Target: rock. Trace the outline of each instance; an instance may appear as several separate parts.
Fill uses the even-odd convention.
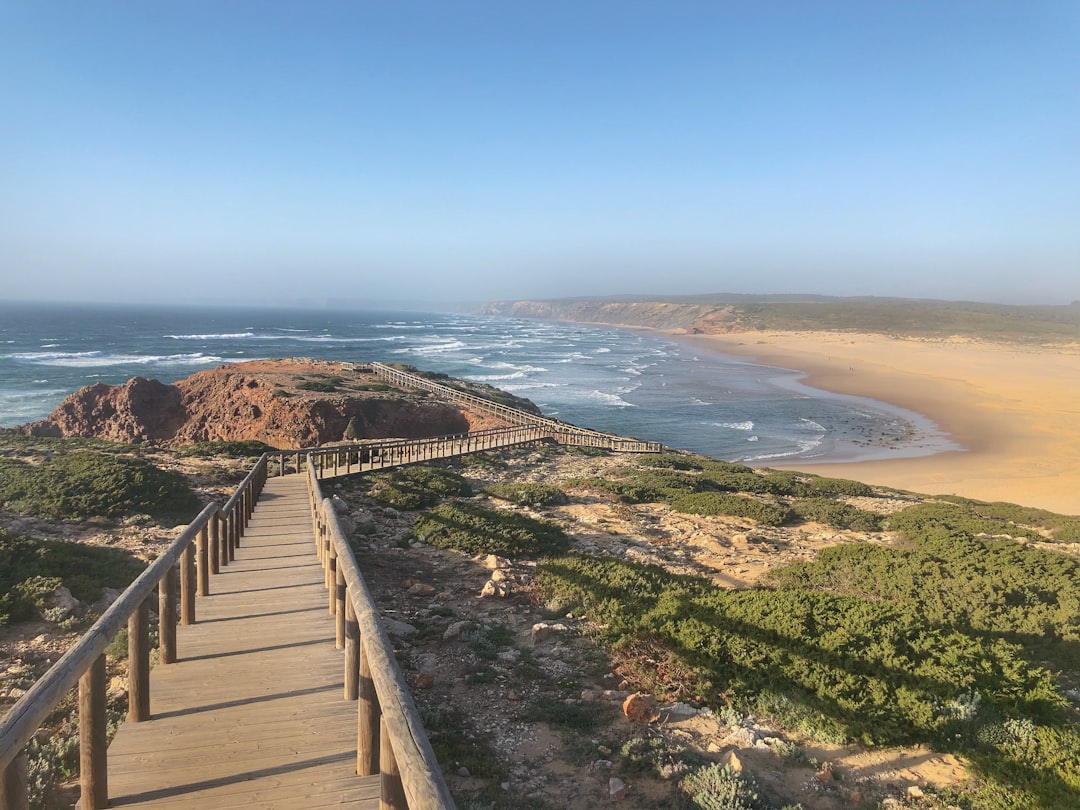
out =
[[[370,513],[362,511],[351,513],[350,518],[354,526],[354,531],[359,534],[364,535],[370,535],[376,533],[377,527],[373,517]]]
[[[608,701],[623,701],[630,696],[629,690],[623,689],[614,690],[610,689],[606,690],[603,690],[601,694],[602,699]]]
[[[459,776],[467,778],[471,776],[471,773],[467,767],[461,766],[457,772]]]
[[[699,712],[698,709],[681,702],[677,702],[666,708],[667,715],[672,718],[683,718],[696,716]]]
[[[70,593],[69,589],[61,585],[57,587],[53,593],[45,603],[46,608],[51,609],[60,609],[68,613],[72,613],[81,607],[81,603]]]
[[[507,597],[511,592],[510,583],[505,581],[499,582],[492,580],[488,580],[481,591],[480,596],[485,597],[495,596],[501,598]]]
[[[425,670],[417,674],[414,680],[414,686],[418,689],[430,689],[434,687],[435,683],[435,671]]]
[[[598,702],[601,696],[601,691],[593,689],[582,690],[580,697],[583,702]]]
[[[743,763],[737,755],[735,751],[730,751],[724,760],[724,764],[728,767],[737,772],[743,771]]]
[[[415,627],[405,622],[395,619],[387,617],[383,617],[383,623],[388,635],[403,639],[411,637],[416,631]]]
[[[825,783],[833,781],[832,765],[829,762],[825,762],[815,776],[820,782]]]
[[[102,613],[123,595],[123,590],[112,588],[102,588],[102,595],[94,604],[94,610],[99,613]]]
[[[448,626],[443,635],[443,640],[450,640],[458,638],[468,629],[470,623],[467,621],[458,621]]]
[[[924,794],[923,790],[919,786],[915,785],[912,785],[907,788],[906,793],[909,798],[922,798]]]
[[[550,635],[551,627],[550,625],[544,622],[534,623],[531,630],[531,638],[534,643],[544,640]]]
[[[881,801],[881,810],[901,810],[902,804],[899,800],[893,797],[887,797]]]
[[[510,564],[509,560],[490,553],[481,559],[481,564],[486,568],[490,570],[503,569],[508,568]]]
[[[728,738],[728,741],[733,743],[741,748],[749,748],[754,747],[759,737],[759,735],[756,730],[750,728],[740,727],[733,732]]]
[[[521,698],[520,694],[514,690],[509,690],[505,696],[508,701],[519,701]]]
[[[509,574],[507,574],[505,570],[501,569],[496,569],[492,571],[490,578],[492,581],[499,582],[509,580]]]
[[[611,777],[609,780],[609,797],[616,800],[624,798],[628,792],[629,786],[622,780],[616,777]]]
[[[659,719],[660,714],[652,697],[641,693],[635,693],[626,698],[622,706],[624,715],[634,722],[645,724],[652,723]]]
[[[613,763],[609,760],[605,759],[599,759],[592,762],[588,767],[589,771],[605,770],[609,770],[613,767]]]
[[[412,596],[431,596],[435,594],[435,588],[429,584],[420,582],[416,582],[409,586],[406,592]]]
[[[339,516],[347,515],[349,511],[349,507],[346,501],[344,501],[339,495],[335,494],[330,499],[331,506]]]

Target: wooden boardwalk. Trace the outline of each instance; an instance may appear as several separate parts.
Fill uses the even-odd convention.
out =
[[[329,611],[323,571],[315,552],[311,515],[304,474],[268,479],[235,560],[210,579],[211,595],[197,599],[196,625],[178,627],[178,663],[154,667],[151,676],[151,721],[123,724],[108,751],[109,794],[112,807],[154,807],[307,809],[344,804],[360,808],[378,808],[379,776],[356,777],[357,703],[343,700],[343,654],[334,647],[335,623]]]

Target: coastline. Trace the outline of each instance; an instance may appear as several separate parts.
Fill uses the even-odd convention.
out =
[[[665,331],[668,336],[704,349],[745,358],[759,364],[803,372],[802,384],[834,393],[862,397],[897,406],[928,418],[962,449],[909,458],[815,462],[800,458],[770,466],[846,478],[929,494],[952,494],[990,501],[1006,501],[1067,514],[1080,514],[1080,352],[982,343],[959,339],[932,341],[860,333],[784,332],[694,335]]]

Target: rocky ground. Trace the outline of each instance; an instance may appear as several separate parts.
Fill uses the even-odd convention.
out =
[[[920,749],[873,751],[812,741],[756,718],[694,703],[693,695],[669,694],[624,706],[642,687],[631,678],[632,667],[607,655],[594,641],[586,618],[549,612],[532,581],[535,563],[514,563],[495,557],[476,558],[415,543],[410,532],[415,514],[377,505],[364,494],[366,487],[356,478],[327,483],[351,526],[358,559],[385,617],[402,665],[457,796],[467,797],[461,807],[589,808],[614,803],[629,807],[676,807],[677,776],[703,761],[726,761],[750,773],[769,797],[817,810],[909,803],[928,785],[945,786],[967,778],[964,768],[955,758]],[[776,529],[735,518],[709,518],[678,514],[661,505],[623,505],[604,492],[575,483],[626,461],[617,457],[585,457],[542,449],[503,454],[487,465],[459,466],[476,491],[499,480],[538,481],[562,485],[571,502],[529,513],[557,521],[574,540],[578,550],[636,558],[711,577],[724,587],[746,587],[778,564],[811,557],[819,548],[844,541],[889,542],[886,535],[866,535],[810,526]],[[83,624],[69,617],[93,618],[113,595],[107,593],[100,605],[67,604],[67,622],[27,622],[0,630],[0,709],[7,708],[73,642]],[[139,519],[92,525],[0,515],[0,525],[13,532],[124,548],[150,560],[176,536],[173,529],[150,526]],[[191,476],[204,499],[224,499],[244,473],[246,461],[180,459],[163,455],[156,459]],[[894,496],[857,500],[860,508],[893,511],[910,502]],[[111,693],[123,701],[123,672],[115,671]]]
[[[878,751],[816,742],[758,719],[695,704],[690,695],[667,695],[667,702],[648,701],[645,712],[623,705],[642,686],[627,677],[632,669],[609,657],[592,639],[588,619],[549,612],[532,583],[533,563],[514,563],[492,556],[476,558],[411,542],[412,514],[371,503],[356,484],[335,481],[328,488],[353,526],[357,555],[378,603],[384,608],[404,668],[438,751],[445,756],[454,793],[478,795],[477,806],[590,808],[616,801],[626,807],[675,806],[676,777],[701,761],[728,761],[752,774],[767,795],[814,810],[894,804],[916,798],[927,785],[946,786],[967,778],[963,765],[953,757],[921,749]],[[750,586],[771,566],[808,557],[824,546],[854,539],[886,543],[888,538],[813,527],[763,528],[748,520],[680,515],[661,505],[623,505],[601,491],[568,484],[569,504],[526,512],[557,521],[574,539],[576,550],[625,556],[711,577],[726,588]],[[565,482],[598,474],[625,461],[615,457],[583,458],[541,450],[505,456],[506,466],[464,469],[476,491],[499,480]],[[898,497],[860,499],[859,507],[892,511],[910,503]],[[487,506],[507,506],[493,499]]]

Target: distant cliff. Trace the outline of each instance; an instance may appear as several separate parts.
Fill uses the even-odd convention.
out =
[[[136,377],[117,387],[96,382],[67,397],[46,419],[23,427],[30,435],[97,438],[120,442],[174,445],[217,440],[257,440],[279,448],[307,447],[342,440],[346,432],[361,438],[415,438],[451,434],[499,424],[492,417],[471,412],[455,404],[432,400],[422,393],[405,392],[375,381],[372,376],[346,369],[339,364],[300,359],[231,364],[200,372],[173,384]]]
[[[943,338],[956,335],[1004,343],[1030,343],[1074,347],[1080,342],[1080,301],[1066,306],[1033,305],[1025,306],[974,302],[887,298],[778,295],[760,296],[719,294],[698,296],[660,296],[653,298],[583,298],[531,301],[502,301],[484,305],[484,314],[654,328],[702,334],[736,333],[760,330],[861,332],[925,338]]]

